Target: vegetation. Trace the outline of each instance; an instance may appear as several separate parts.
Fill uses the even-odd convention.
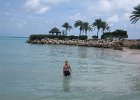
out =
[[[53,35],[39,34],[32,34],[32,36],[31,34],[29,38],[31,41],[35,40],[39,40],[47,38],[54,39],[65,40],[66,38],[70,40],[76,39],[83,40],[87,40],[88,36],[84,35],[79,36],[69,35],[71,36],[59,35]]]
[[[63,40],[68,36],[63,35],[55,36],[57,35],[47,35],[47,38],[54,39],[58,39]]]
[[[93,29],[97,29],[97,35],[93,35],[92,38],[96,40],[98,39],[99,31],[102,30],[101,40],[102,39],[110,39],[110,41],[113,41],[115,39],[122,40],[120,39],[128,38],[128,36],[127,31],[122,30],[118,30],[120,29],[113,31],[115,32],[107,32],[111,29],[110,28],[109,24],[105,21],[104,22],[101,18],[99,19],[95,19],[95,21],[91,24],[87,23],[89,22],[84,22],[80,20],[75,21],[74,26],[75,28],[79,28],[80,34],[79,32],[79,36],[75,36],[73,35],[67,36],[67,31],[72,29],[72,26],[67,22],[66,22],[61,26],[65,28],[65,32],[64,32],[65,34],[61,34],[61,32],[58,28],[55,27],[50,30],[49,33],[51,34],[47,35],[45,35],[39,34],[41,35],[36,35],[34,34],[29,37],[32,40],[38,39],[40,40],[44,38],[48,38],[52,39],[57,38],[61,40],[63,40],[67,38],[71,40],[74,39],[86,40],[88,38],[87,33],[89,31],[93,31]],[[132,23],[135,23],[139,20],[140,16],[140,4],[137,5],[139,6],[134,7],[135,11],[133,11],[131,16],[130,16]],[[62,32],[63,33],[63,30]]]
[[[85,32],[86,37],[87,35],[87,31],[92,31],[92,27],[91,26],[88,22],[84,22],[80,20],[79,20],[75,22],[74,26],[75,28],[79,27],[80,32],[79,37],[83,31],[84,32]]]
[[[109,24],[108,26],[107,22],[103,21],[101,22],[101,26],[103,33],[103,35],[105,31],[109,31],[110,29]]]
[[[114,36],[113,32],[108,32],[104,33],[101,37],[101,39],[110,39],[108,40],[113,41]]]
[[[92,27],[90,26],[88,22],[83,22],[82,28],[83,26],[83,31],[85,31],[85,35],[87,36],[87,31],[92,31]]]
[[[79,36],[77,36],[71,35],[67,37],[71,40],[75,39],[79,39]]]
[[[80,20],[79,20],[75,22],[74,26],[75,28],[79,27],[80,32],[79,36],[80,36],[83,29],[83,22]]]
[[[67,32],[69,29],[69,32],[72,28],[71,24],[70,26],[68,22],[66,22],[61,26],[65,28],[65,34],[67,37]]]
[[[140,4],[138,4],[138,5],[134,7],[134,11],[130,14],[132,14],[130,17],[130,22],[131,20],[133,25],[134,24],[140,19]]]
[[[121,30],[117,30],[113,32],[114,38],[117,39],[122,40],[120,39],[128,38],[127,31]]]
[[[101,21],[101,19],[95,19],[95,23],[94,21],[92,25],[94,28],[97,28],[97,38],[99,33],[99,32],[101,28],[102,19]]]
[[[95,20],[91,25],[87,22],[84,22],[80,20],[78,20],[74,23],[74,27],[77,28],[79,28],[80,34],[79,32],[79,36],[75,36],[73,35],[67,36],[67,31],[72,29],[72,26],[67,22],[66,22],[61,26],[65,28],[65,34],[61,34],[61,31],[57,28],[56,27],[52,28],[49,32],[51,34],[47,35],[45,35],[39,34],[41,35],[34,34],[29,36],[31,37],[28,37],[32,40],[38,39],[40,40],[44,38],[51,38],[51,39],[55,38],[62,39],[62,40],[67,38],[72,39],[77,39],[86,40],[88,38],[87,33],[89,31],[93,31],[93,27],[95,29],[97,29],[97,35],[93,35],[92,38],[94,39],[98,39],[99,35],[99,32],[102,28],[102,34],[101,39],[110,39],[111,41],[115,39],[122,40],[120,39],[128,38],[128,36],[127,31],[121,30],[116,30],[113,32],[107,32],[111,29],[110,28],[109,24],[105,21],[104,22],[101,18],[99,19],[95,19]],[[132,14],[130,17],[130,19],[131,17],[130,22],[131,20],[134,25],[140,18],[140,4],[138,4],[138,5],[134,7],[134,11],[130,14]],[[84,35],[82,34],[85,33]]]
[[[95,40],[99,39],[98,38],[98,36],[94,35],[91,37]]]
[[[94,29],[97,28],[97,34],[96,38],[100,36],[98,36],[100,29],[102,29],[103,35],[105,31],[109,31],[110,28],[106,21],[102,21],[101,19],[95,19],[95,22],[92,23],[92,27],[93,25]],[[94,37],[95,37],[95,36],[94,35]]]
[[[127,31],[121,30],[117,30],[113,32],[108,32],[104,33],[101,37],[103,39],[110,39],[110,41],[114,40],[115,39],[119,39],[120,40],[126,38],[128,38]]]
[[[80,35],[79,38],[79,40],[87,40],[88,36],[84,35]]]
[[[88,31],[92,31],[93,28],[97,28],[97,35],[93,35],[92,38],[96,40],[98,39],[98,34],[101,28],[103,33],[103,35],[102,33],[101,39],[110,39],[110,41],[113,41],[114,39],[118,39],[120,40],[126,38],[128,38],[127,31],[121,30],[116,30],[113,32],[108,32],[110,28],[106,21],[102,21],[101,19],[96,19],[95,22],[91,23],[93,24],[91,26],[88,22],[84,22],[80,20],[76,21],[74,25],[75,29],[77,27],[79,27],[80,32],[79,36],[75,36],[73,35],[67,36],[67,31],[71,29],[73,27],[67,22],[66,22],[61,26],[64,27],[66,31],[66,36],[65,34],[61,34],[61,31],[57,28],[56,27],[52,28],[49,32],[51,34],[47,35],[45,35],[39,34],[41,35],[36,35],[34,34],[29,37],[31,40],[35,40],[36,39],[40,40],[44,38],[48,38],[52,39],[56,38],[62,40],[66,39],[67,38],[71,40],[74,39],[87,40],[88,37],[87,34]],[[81,34],[82,32],[86,34],[82,35]]]
[[[32,40],[38,40],[36,39],[40,40],[45,38],[49,35],[39,34],[34,34],[30,35],[29,39]]]

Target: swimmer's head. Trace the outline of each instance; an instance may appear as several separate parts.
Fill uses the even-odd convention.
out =
[[[68,64],[68,62],[69,61],[65,60],[65,64]]]

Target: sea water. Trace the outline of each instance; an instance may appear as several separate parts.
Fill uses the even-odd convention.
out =
[[[0,100],[140,100],[140,50],[125,50],[121,51],[115,50],[90,47],[71,46],[65,45],[56,45],[40,44],[42,45],[34,44],[30,44],[26,43],[27,38],[19,38],[1,37],[0,40]],[[62,72],[62,68],[65,60],[68,60],[71,66],[72,70],[72,75],[69,77],[64,77]]]

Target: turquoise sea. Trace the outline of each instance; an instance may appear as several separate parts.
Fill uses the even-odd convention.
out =
[[[0,100],[140,100],[140,50],[127,50],[121,51],[109,49],[105,49],[89,47],[83,47],[63,45],[40,45],[30,44],[26,43],[27,38],[21,38],[1,37],[0,40]],[[62,67],[64,63],[65,59],[69,61],[73,72],[71,77],[63,77],[62,72]]]

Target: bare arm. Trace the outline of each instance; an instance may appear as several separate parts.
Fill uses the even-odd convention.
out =
[[[63,67],[63,76],[64,74],[64,65]]]
[[[70,65],[69,64],[69,68],[72,73],[72,71]]]

